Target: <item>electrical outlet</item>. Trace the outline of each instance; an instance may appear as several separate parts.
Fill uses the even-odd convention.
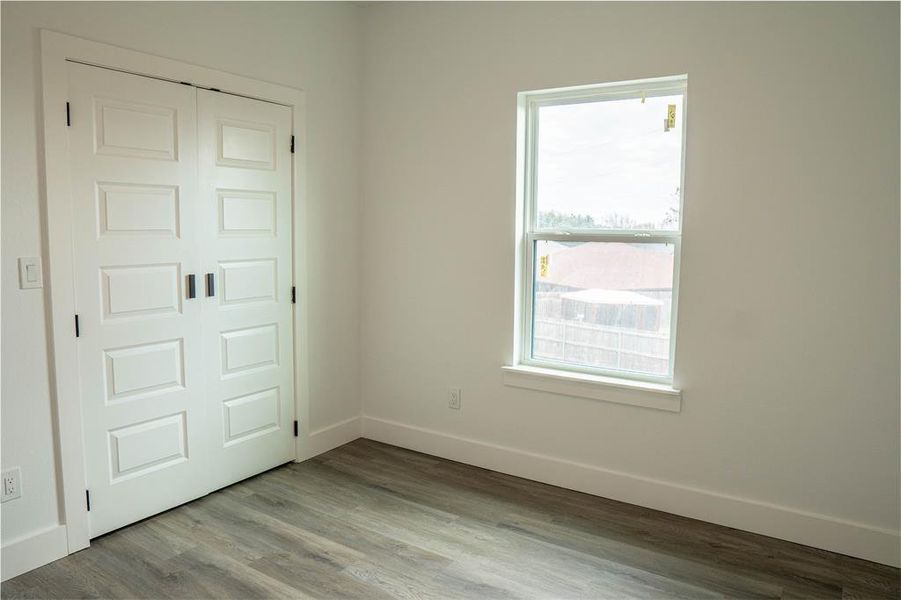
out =
[[[450,409],[459,410],[461,409],[462,401],[462,393],[460,388],[450,388],[448,392],[448,406]]]
[[[21,483],[20,485],[21,476],[20,469],[17,467],[2,472],[2,489],[0,489],[0,502],[4,502],[21,497]]]

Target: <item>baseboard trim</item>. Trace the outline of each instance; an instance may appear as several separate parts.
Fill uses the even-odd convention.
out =
[[[526,451],[365,415],[362,419],[362,437],[513,475],[591,494],[844,554],[896,567],[901,566],[901,538],[899,532],[774,504],[704,490]]]
[[[309,438],[309,455],[305,458],[310,458],[350,442],[362,436],[362,417],[356,416],[319,429],[310,433]]]
[[[62,525],[56,525],[4,544],[0,550],[0,581],[5,581],[68,555],[66,527]]]

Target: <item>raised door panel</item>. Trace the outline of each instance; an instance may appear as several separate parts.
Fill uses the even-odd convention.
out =
[[[101,271],[103,315],[105,319],[111,319],[164,314],[180,313],[182,307],[181,268],[180,264],[165,264],[161,265],[135,265],[101,266]]]
[[[278,431],[282,424],[280,412],[279,388],[272,388],[266,390],[228,399],[223,402],[223,440],[226,447],[242,443],[259,436]]]
[[[276,169],[276,158],[277,154],[276,143],[276,130],[273,124],[265,122],[240,121],[232,119],[220,118],[217,121],[218,154],[216,164],[221,166],[271,170]]]
[[[95,147],[98,154],[116,155],[130,157],[169,160],[178,160],[178,148],[177,108],[168,105],[154,105],[123,99],[121,95],[119,99],[109,98],[94,98],[95,128]]]
[[[231,331],[221,332],[221,374],[223,379],[241,375],[250,370],[256,370],[277,367],[279,362],[278,324],[274,323]]]
[[[219,233],[223,236],[267,236],[272,237],[277,234],[277,227],[276,194],[272,192],[247,190],[233,190],[217,189],[216,193],[219,201]]]
[[[248,260],[220,262],[218,268],[221,285],[220,304],[227,306],[256,302],[276,302],[278,289],[277,272],[277,261],[273,257],[260,260]]]
[[[144,422],[109,430],[110,476],[112,482],[117,483],[125,479],[132,479],[187,461],[186,421],[184,411],[177,414],[157,418]]]
[[[99,235],[179,237],[179,208],[178,187],[171,185],[146,185],[104,182],[98,184],[98,199]]]
[[[138,345],[125,348],[109,349],[104,351],[107,398],[108,402],[114,402],[143,397],[152,394],[159,394],[184,388],[185,374],[184,354],[183,349],[184,341],[180,339]]]

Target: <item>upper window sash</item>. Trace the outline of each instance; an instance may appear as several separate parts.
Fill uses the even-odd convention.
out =
[[[570,235],[593,238],[600,234],[620,234],[626,237],[633,236],[639,241],[650,233],[655,237],[681,235],[682,225],[682,200],[684,196],[685,118],[687,98],[687,76],[681,75],[650,80],[638,80],[609,84],[593,85],[520,93],[521,106],[525,107],[524,155],[523,168],[524,225],[526,232]],[[678,222],[675,227],[666,229],[639,229],[556,227],[540,227],[538,222],[537,173],[537,156],[539,133],[539,109],[543,107],[628,99],[642,99],[680,94],[683,98],[683,109],[680,118],[684,120],[681,129],[682,160]]]

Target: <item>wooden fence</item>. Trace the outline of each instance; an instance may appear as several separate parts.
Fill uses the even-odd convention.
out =
[[[557,318],[543,318],[536,316],[533,331],[534,342],[533,353],[534,357],[604,368],[636,371],[653,374],[664,374],[668,372],[669,349],[669,334],[619,328]]]

